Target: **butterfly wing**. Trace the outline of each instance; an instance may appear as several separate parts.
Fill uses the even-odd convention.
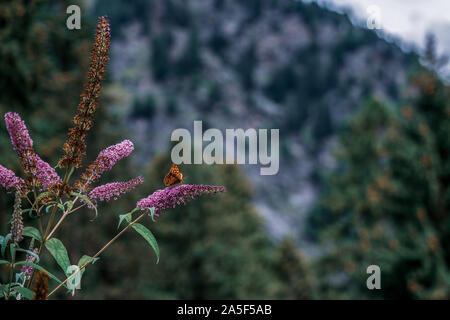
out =
[[[183,177],[177,165],[173,164],[170,170],[166,175],[164,178],[164,184],[167,186],[171,186],[180,183],[182,183],[182,177]]]

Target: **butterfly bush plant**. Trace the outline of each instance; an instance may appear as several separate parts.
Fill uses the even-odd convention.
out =
[[[94,211],[97,218],[97,203],[113,200],[143,184],[143,177],[138,177],[125,182],[113,182],[94,187],[104,172],[111,170],[118,161],[130,155],[134,148],[133,143],[127,139],[109,147],[99,153],[95,161],[87,167],[77,180],[71,182],[74,171],[81,168],[82,160],[86,150],[85,139],[88,132],[93,126],[94,115],[97,108],[110,46],[110,27],[106,17],[99,17],[87,79],[73,124],[68,133],[68,138],[63,147],[64,155],[57,164],[57,170],[39,157],[34,150],[32,140],[24,122],[17,113],[9,112],[4,116],[13,147],[17,154],[23,171],[23,178],[0,164],[0,184],[15,197],[10,224],[10,233],[0,237],[0,267],[6,269],[7,279],[0,279],[0,295],[5,299],[47,299],[62,287],[73,293],[75,292],[75,278],[79,282],[87,266],[96,262],[100,255],[126,231],[133,229],[146,240],[156,253],[157,261],[159,260],[159,250],[156,240],[148,228],[137,222],[147,215],[153,220],[162,211],[187,202],[201,195],[221,192],[225,192],[224,186],[186,185],[170,186],[158,191],[139,201],[131,211],[119,216],[119,228],[126,222],[125,226],[93,256],[83,255],[76,265],[71,265],[65,245],[55,237],[62,223],[81,208],[86,207]],[[45,249],[54,257],[66,277],[60,279],[46,270],[40,263],[40,257]],[[32,225],[24,226],[24,219],[26,215],[31,217]],[[49,280],[54,281],[53,291],[49,289]]]

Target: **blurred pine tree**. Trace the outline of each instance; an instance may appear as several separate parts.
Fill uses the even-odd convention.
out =
[[[450,132],[449,88],[440,81],[434,72],[421,69],[413,79],[417,95],[397,112],[374,100],[369,101],[360,114],[351,120],[341,139],[341,147],[338,151],[339,167],[328,181],[328,191],[323,200],[323,210],[319,211],[321,216],[312,218],[320,231],[322,239],[332,247],[318,263],[322,294],[327,297],[448,299],[450,295],[450,274],[449,270],[450,258],[450,144],[448,139]],[[381,290],[368,290],[366,286],[366,268],[373,263],[381,268]]]
[[[82,19],[82,30],[69,31],[66,27],[66,8],[71,4],[79,4],[78,1],[67,1],[59,0],[55,1],[37,0],[31,1],[19,0],[0,3],[0,40],[2,44],[0,50],[0,85],[2,92],[0,99],[0,111],[2,115],[8,111],[18,112],[24,119],[28,126],[41,156],[54,162],[61,153],[61,146],[65,139],[67,128],[75,112],[84,79],[90,43],[88,30],[92,30],[87,19]],[[3,133],[0,137],[0,147],[3,151],[2,164],[14,169],[20,169],[14,152],[10,152],[11,148],[8,135]],[[1,120],[0,130],[4,131],[5,125]],[[74,112],[67,112],[67,108],[73,108]]]

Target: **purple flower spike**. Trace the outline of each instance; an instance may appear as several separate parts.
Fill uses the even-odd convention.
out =
[[[117,144],[109,147],[103,150],[99,155],[97,159],[99,162],[100,167],[103,171],[107,171],[111,169],[115,164],[119,160],[130,155],[134,148],[133,143],[129,140],[125,140]]]
[[[34,175],[41,184],[44,189],[55,183],[60,183],[61,180],[56,172],[48,163],[44,161],[37,155],[35,153],[33,149],[33,142],[29,135],[28,131],[24,122],[17,113],[9,112],[5,114],[5,120],[7,129],[10,135],[11,141],[14,149],[17,153],[22,164],[23,168],[26,173]]]
[[[143,178],[139,176],[137,178],[130,180],[126,182],[114,182],[99,186],[93,189],[89,194],[89,198],[93,200],[108,201],[113,197],[115,201],[121,195],[129,192],[134,189],[139,185],[143,184]]]
[[[85,192],[90,184],[100,178],[101,174],[109,170],[114,166],[116,162],[125,157],[129,155],[134,149],[133,143],[129,140],[125,140],[117,144],[109,147],[100,152],[97,158],[86,170],[81,177],[83,182],[76,183],[78,186],[78,188],[81,192]]]
[[[7,129],[9,133],[14,150],[16,151],[21,159],[25,156],[28,151],[32,149],[33,145],[33,142],[29,135],[27,128],[24,122],[17,113],[9,112],[5,114],[5,120]]]
[[[186,185],[184,184],[182,185],[166,187],[165,189],[158,190],[146,198],[142,199],[137,203],[137,207],[143,209],[154,207],[155,209],[155,213],[161,210],[172,208],[176,206],[181,204],[185,204],[191,200],[196,198],[200,195],[223,192],[227,192],[224,186],[196,185]]]
[[[16,190],[20,190],[25,184],[24,180],[16,176],[14,172],[0,165],[0,183],[2,186],[8,190],[14,189]]]
[[[36,171],[34,174],[38,180],[42,183],[42,188],[47,188],[51,185],[57,183],[61,183],[62,181],[61,179],[56,172],[48,163],[44,161],[37,155],[35,155],[36,165]]]
[[[20,272],[25,274],[25,276],[27,280],[30,279],[33,269],[33,267],[28,265],[23,265],[21,268]],[[26,262],[33,263],[35,263],[34,262],[36,258],[34,255],[28,254],[27,255]],[[39,251],[38,250],[37,248],[32,251],[37,255]]]

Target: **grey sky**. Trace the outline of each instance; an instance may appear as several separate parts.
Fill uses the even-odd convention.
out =
[[[312,0],[324,5],[330,5],[339,8],[350,8],[356,17],[364,23],[368,17],[367,8],[372,5],[378,6],[381,14],[381,23],[383,31],[401,38],[403,40],[421,47],[423,46],[426,33],[430,31],[435,34],[438,42],[438,53],[450,54],[450,0]]]

